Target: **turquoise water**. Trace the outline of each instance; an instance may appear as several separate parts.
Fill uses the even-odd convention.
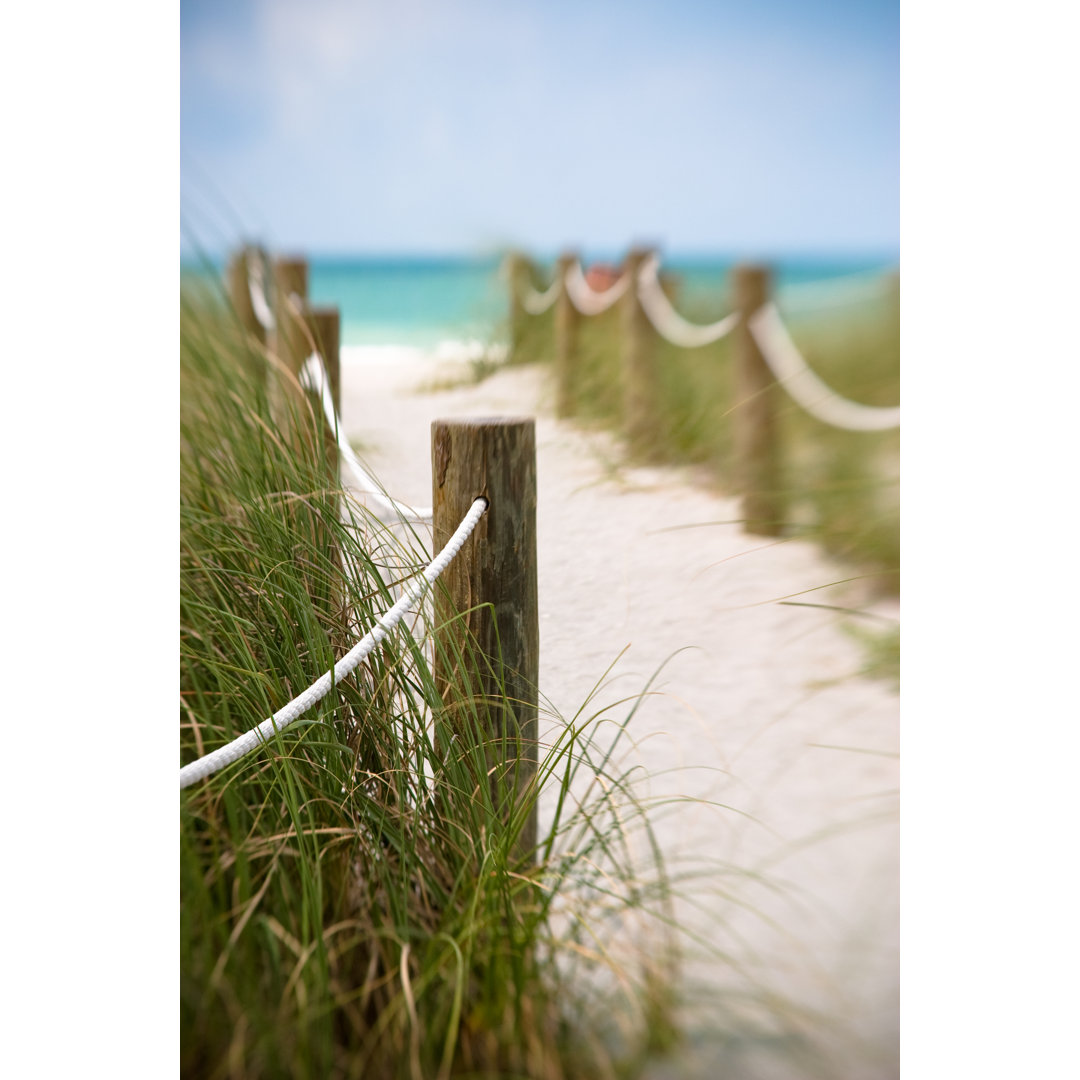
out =
[[[309,293],[313,302],[338,305],[341,311],[343,345],[377,345],[396,344],[431,348],[446,340],[496,341],[506,317],[506,293],[498,275],[498,259],[326,259],[312,259],[309,266]]]
[[[314,303],[338,305],[342,315],[342,345],[407,345],[430,349],[443,341],[477,340],[485,343],[504,339],[507,308],[506,287],[499,274],[500,258],[311,257],[309,269],[309,293]],[[679,280],[679,306],[687,316],[702,319],[718,317],[729,309],[729,275],[735,259],[718,256],[666,260],[663,268]],[[788,287],[895,268],[897,259],[886,256],[795,256],[770,259],[781,303]],[[536,285],[542,288],[550,280],[551,262],[538,264]]]

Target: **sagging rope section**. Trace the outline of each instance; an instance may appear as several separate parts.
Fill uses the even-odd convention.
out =
[[[771,371],[793,400],[812,416],[832,426],[851,431],[882,431],[900,427],[900,407],[871,407],[841,397],[817,376],[805,361],[783,323],[775,303],[770,301],[748,318],[749,329]],[[739,324],[740,313],[736,311],[709,325],[692,324],[677,312],[665,294],[659,279],[659,259],[654,253],[641,264],[637,280],[637,296],[643,310],[656,331],[672,345],[693,349],[721,340]],[[891,287],[889,281],[857,275],[836,283],[815,283],[795,287],[800,300],[814,295],[826,305],[886,295]],[[565,287],[578,310],[585,315],[599,314],[617,301],[631,284],[626,274],[605,292],[595,292],[588,284],[578,260],[566,268]],[[534,297],[551,298],[542,306],[529,307],[528,296],[522,297],[522,303],[533,315],[543,313],[553,300],[560,282],[557,277],[545,294],[534,293]]]
[[[589,285],[582,268],[580,261],[574,261],[566,271],[565,285],[570,299],[580,313],[587,316],[592,316],[600,314],[608,309],[624,295],[630,283],[629,275],[625,274],[606,290],[596,291]]]
[[[753,313],[748,320],[749,329],[766,363],[778,381],[797,404],[814,417],[832,426],[852,431],[880,431],[900,427],[900,407],[873,407],[851,401],[838,395],[811,370],[802,356],[783,323],[775,304],[770,301]]]
[[[734,312],[712,324],[704,325],[692,324],[677,313],[663,291],[659,278],[659,259],[654,255],[644,261],[639,269],[638,282],[638,295],[643,310],[658,333],[671,343],[681,347],[694,348],[710,344],[721,339],[733,330],[738,321],[738,313]]]
[[[365,469],[346,438],[335,409],[328,376],[321,356],[317,352],[310,355],[301,370],[300,379],[302,385],[316,393],[320,398],[324,414],[329,425],[334,432],[339,452],[357,481],[359,490],[378,504],[385,514],[407,521],[427,523],[432,520],[433,511],[430,507],[412,508],[387,496]]]
[[[257,726],[229,743],[182,767],[180,771],[180,788],[184,789],[213,774],[266,743],[274,734],[283,730],[324,697],[356,668],[387,636],[420,599],[460,551],[489,505],[487,500],[480,496],[473,503],[449,541],[398,601],[377,621],[375,626],[340,660],[302,693]]]
[[[561,291],[562,283],[558,275],[545,292],[539,292],[527,282],[520,297],[522,305],[530,315],[541,315],[551,308]]]
[[[300,373],[300,383],[319,396],[327,422],[334,432],[339,451],[356,480],[360,491],[371,498],[381,509],[384,514],[406,521],[429,523],[432,518],[432,508],[412,508],[387,496],[365,469],[346,439],[335,409],[328,376],[321,356],[317,352],[310,355]],[[255,259],[248,262],[248,282],[253,311],[263,328],[269,332],[274,330],[276,323],[272,309],[266,297],[262,259]],[[302,313],[302,298],[294,293],[288,297],[289,305],[298,316]]]

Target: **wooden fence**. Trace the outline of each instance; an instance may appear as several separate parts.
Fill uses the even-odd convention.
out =
[[[778,426],[778,385],[749,329],[749,317],[771,300],[773,278],[767,267],[742,263],[732,270],[734,299],[739,318],[733,332],[733,400],[737,403],[731,415],[735,461],[733,473],[736,489],[742,498],[742,514],[746,531],[761,535],[778,536],[784,519],[785,507],[781,489]],[[658,397],[657,333],[642,306],[635,282],[643,264],[656,253],[650,248],[632,248],[623,260],[622,270],[632,283],[619,299],[622,433],[632,453],[656,445],[659,421],[655,404]],[[578,260],[576,254],[564,253],[556,262],[554,286],[559,288],[554,304],[555,318],[554,372],[556,414],[563,419],[575,412],[571,389],[577,358],[581,316],[570,295],[566,279]],[[521,286],[530,273],[528,260],[517,253],[509,258],[511,354],[520,347],[528,314],[521,302]]]
[[[441,549],[478,497],[487,500],[487,509],[464,546],[435,585],[435,640],[433,674],[447,713],[477,715],[487,743],[494,803],[512,808],[522,799],[529,808],[517,846],[522,858],[533,858],[537,829],[535,786],[537,764],[539,629],[537,596],[535,423],[531,418],[435,420],[431,429],[433,550]],[[341,415],[340,314],[336,307],[313,306],[308,299],[308,263],[301,258],[277,258],[271,261],[272,326],[264,326],[252,301],[253,261],[269,262],[261,251],[248,246],[232,255],[226,279],[230,301],[240,323],[297,377],[313,351],[321,356],[331,384],[335,413]],[[335,486],[339,483],[339,453],[333,435],[328,436],[329,465]]]

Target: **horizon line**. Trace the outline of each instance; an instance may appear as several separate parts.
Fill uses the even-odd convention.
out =
[[[355,260],[397,262],[411,261],[450,262],[483,262],[497,259],[514,250],[539,261],[553,261],[565,252],[577,253],[584,261],[618,261],[637,244],[628,244],[620,249],[569,245],[555,248],[533,249],[512,245],[497,248],[444,250],[365,248],[349,249],[299,249],[294,245],[284,245],[279,248],[249,240],[255,246],[263,246],[278,254],[326,262]],[[870,258],[899,261],[901,254],[899,245],[823,247],[817,246],[714,248],[665,248],[662,244],[651,245],[667,261],[693,260],[746,261],[797,258],[801,259]],[[224,260],[235,248],[224,250],[180,250],[181,263]]]

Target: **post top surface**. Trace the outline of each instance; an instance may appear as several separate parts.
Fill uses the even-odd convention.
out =
[[[760,276],[770,276],[773,271],[773,267],[769,264],[761,262],[739,262],[733,266],[733,273],[737,275]]]
[[[494,416],[492,417],[458,417],[432,420],[432,431],[437,428],[460,427],[481,428],[490,427],[535,426],[535,417],[507,416]]]

